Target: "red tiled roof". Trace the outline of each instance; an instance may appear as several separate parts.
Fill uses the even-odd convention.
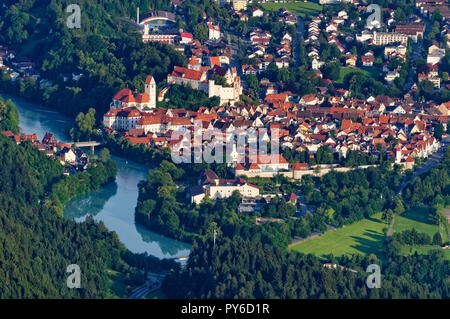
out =
[[[149,84],[152,80],[154,78],[150,75],[149,74],[146,78],[145,84]]]
[[[190,65],[195,66],[200,65],[200,64],[194,56],[191,56],[190,61],[189,59],[188,65]]]
[[[201,78],[203,74],[203,72],[182,67],[176,66],[175,66],[171,76],[185,78],[199,81]]]
[[[188,38],[193,39],[193,35],[191,33],[181,32],[180,35],[182,38]]]
[[[141,93],[139,94],[138,94],[135,100],[138,103],[148,103],[150,102],[150,98],[148,94],[146,93]]]
[[[115,94],[113,98],[115,100],[121,100],[125,97],[133,94],[131,90],[127,88],[123,88],[125,89],[122,89]]]
[[[291,165],[294,170],[295,171],[308,169],[310,168],[308,164],[306,163],[293,163],[295,164],[291,164]]]
[[[146,125],[161,124],[162,122],[161,116],[144,116],[135,124],[140,125]]]
[[[171,118],[170,121],[172,125],[190,125],[192,124],[190,120],[188,118],[184,117],[173,117],[175,118]]]
[[[220,57],[218,56],[213,56],[215,57],[210,57],[210,61],[211,65],[221,66],[220,59]]]
[[[126,137],[125,139],[129,140],[134,144],[150,144],[150,139],[147,137]]]

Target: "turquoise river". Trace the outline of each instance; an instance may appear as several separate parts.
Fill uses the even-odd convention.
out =
[[[81,222],[89,215],[93,215],[95,220],[102,221],[108,229],[116,232],[120,239],[129,250],[136,253],[146,252],[159,258],[175,258],[189,255],[190,245],[165,237],[142,227],[135,223],[134,212],[138,195],[138,183],[145,178],[149,168],[143,165],[128,161],[120,157],[112,156],[118,167],[118,174],[115,182],[107,185],[101,189],[84,196],[78,197],[68,203],[64,211],[65,217]],[[66,116],[37,104],[28,102],[20,98],[2,94],[3,98],[12,100],[19,110],[20,126],[23,133],[29,134],[36,133],[40,141],[46,132],[52,132],[59,141],[69,142],[68,131],[72,126],[73,120]]]

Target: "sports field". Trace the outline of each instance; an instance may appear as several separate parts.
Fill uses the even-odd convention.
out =
[[[350,225],[330,231],[322,235],[299,243],[290,247],[290,250],[301,252],[306,254],[310,253],[319,257],[324,257],[329,254],[336,256],[347,255],[358,253],[367,255],[374,254],[380,259],[384,259],[384,244],[385,236],[382,229],[387,226],[381,219],[381,213],[373,215],[370,219],[365,219]]]
[[[277,11],[281,8],[285,8],[291,12],[299,15],[303,17],[307,14],[310,16],[315,16],[322,12],[322,6],[316,3],[312,2],[291,2],[289,3],[262,3],[261,5],[264,9],[270,11]]]

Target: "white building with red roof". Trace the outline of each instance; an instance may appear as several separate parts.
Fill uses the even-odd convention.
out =
[[[204,197],[208,196],[212,199],[217,199],[226,198],[231,197],[234,191],[238,191],[243,197],[254,198],[259,196],[259,188],[252,184],[248,183],[244,179],[240,178],[230,179],[219,179],[215,173],[211,171],[206,171],[202,174],[207,178],[201,178],[199,186],[195,186],[191,188],[191,202],[193,203],[200,204]]]
[[[181,37],[180,43],[183,44],[188,44],[193,41],[193,35],[190,33],[184,32],[180,32],[180,39]]]
[[[123,130],[127,131],[131,129],[136,129],[137,122],[141,119],[142,116],[140,111],[134,107],[132,108],[125,108],[123,109],[119,108],[111,109],[104,115],[103,120],[103,124],[107,127],[116,130]]]
[[[208,36],[209,40],[219,40],[221,36],[220,27],[212,24],[208,24]]]
[[[112,101],[110,105],[110,109],[122,109],[131,107],[135,107],[141,110],[152,109],[156,107],[156,102],[157,98],[156,93],[156,82],[152,76],[147,76],[145,83],[145,93],[133,93],[130,89],[126,88],[122,89],[115,94]]]

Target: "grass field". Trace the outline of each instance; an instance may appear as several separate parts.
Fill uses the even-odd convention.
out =
[[[365,219],[355,223],[326,233],[317,237],[299,243],[290,247],[290,250],[301,252],[306,254],[310,253],[319,257],[324,257],[331,253],[335,256],[348,255],[358,253],[368,255],[373,253],[380,259],[384,259],[384,244],[385,236],[382,229],[388,226],[381,220],[381,213],[373,215],[370,219]]]
[[[439,227],[431,221],[426,207],[417,207],[407,211],[400,215],[395,217],[395,222],[393,230],[393,233],[413,229],[413,228],[419,232],[426,233],[432,238],[435,233],[439,231]]]
[[[273,11],[277,11],[281,8],[285,8],[291,12],[299,15],[303,17],[307,14],[310,16],[314,16],[319,14],[322,10],[322,6],[316,3],[310,2],[292,2],[290,3],[263,3],[261,4],[264,10]]]
[[[445,236],[443,227],[440,229],[438,225],[434,224],[431,220],[426,207],[417,207],[407,211],[400,215],[395,217],[395,222],[393,230],[393,233],[402,231],[407,230],[415,229],[419,232],[428,234],[432,238],[436,232],[440,231],[441,235],[445,240],[444,236]],[[401,249],[401,254],[406,255],[414,254],[417,251],[418,254],[428,254],[430,250],[439,249],[443,251],[446,259],[450,260],[450,249],[442,249],[437,246],[412,246],[404,245]]]
[[[400,253],[404,255],[411,255],[415,253],[417,251],[418,254],[428,254],[431,250],[435,250],[438,249],[444,252],[444,255],[445,259],[450,260],[450,249],[446,249],[438,248],[435,246],[402,246]]]
[[[376,68],[370,67],[360,67],[362,68],[354,67],[341,67],[340,72],[339,79],[335,82],[342,84],[344,83],[345,76],[350,73],[355,72],[359,72],[364,74],[376,80],[377,80],[379,72],[380,71]]]

